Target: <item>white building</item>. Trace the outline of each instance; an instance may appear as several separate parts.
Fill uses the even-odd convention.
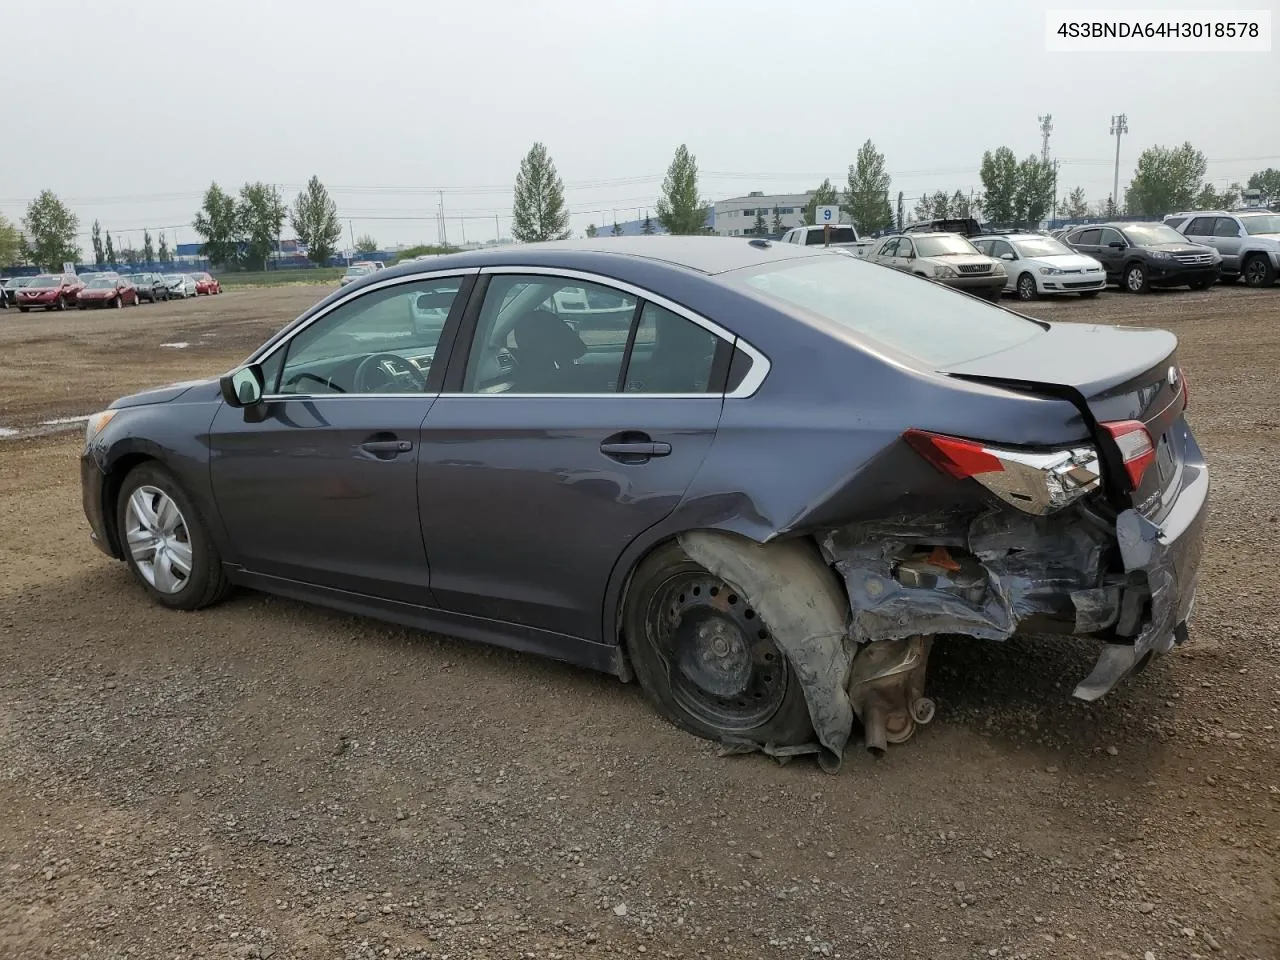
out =
[[[812,197],[812,191],[802,193],[767,195],[760,191],[753,191],[746,196],[719,201],[714,204],[713,227],[714,233],[721,236],[751,236],[756,234],[757,211],[763,212],[766,236],[781,233],[774,227],[774,215],[776,211],[781,221],[782,231],[803,224],[803,210]]]

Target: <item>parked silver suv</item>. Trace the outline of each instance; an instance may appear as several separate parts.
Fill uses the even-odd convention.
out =
[[[1164,219],[1192,242],[1216,248],[1222,256],[1222,279],[1230,282],[1240,277],[1251,287],[1269,287],[1275,284],[1280,268],[1280,214],[1267,211],[1200,211],[1170,215]]]
[[[966,238],[955,233],[922,232],[888,237],[868,256],[873,262],[932,280],[942,284],[998,302],[1007,280],[1007,273],[1001,261],[982,253]]]

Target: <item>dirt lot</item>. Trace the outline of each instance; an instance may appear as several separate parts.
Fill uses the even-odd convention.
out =
[[[930,681],[939,719],[879,762],[852,748],[839,775],[756,757],[726,758],[654,717],[635,687],[547,662],[242,592],[217,609],[185,616],[147,604],[125,570],[90,546],[78,499],[78,431],[0,441],[0,957],[728,957],[1275,958],[1280,956],[1280,633],[1276,460],[1280,457],[1280,290],[1223,289],[1032,305],[1044,318],[1159,325],[1178,333],[1191,387],[1191,418],[1214,469],[1214,515],[1191,642],[1092,707],[1068,698],[1093,661],[1087,643],[938,644]],[[228,291],[220,297],[106,313],[0,316],[0,427],[24,430],[95,410],[122,392],[226,369],[327,288]]]

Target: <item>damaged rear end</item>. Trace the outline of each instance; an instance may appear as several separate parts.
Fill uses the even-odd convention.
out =
[[[819,533],[821,551],[843,579],[851,602],[851,637],[864,648],[855,656],[847,692],[874,751],[896,735],[903,740],[921,718],[919,700],[930,641],[942,633],[1000,640],[1018,633],[1090,635],[1105,640],[1095,668],[1073,690],[1076,698],[1095,701],[1151,657],[1184,640],[1194,598],[1209,488],[1204,459],[1185,421],[1189,394],[1171,333],[1063,324],[1014,347],[941,370],[945,376],[1027,396],[1070,401],[1077,409],[1088,435],[1075,442],[1042,448],[1000,443],[998,423],[979,436],[960,436],[919,427],[906,430],[901,442],[954,485],[955,497],[935,497],[936,509],[856,522]]]

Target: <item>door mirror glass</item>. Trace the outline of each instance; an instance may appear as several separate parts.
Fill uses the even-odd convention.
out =
[[[1125,246],[1124,241],[1114,240],[1109,242],[1108,246],[1115,249],[1123,249]]]
[[[255,405],[261,401],[265,389],[261,367],[256,364],[250,364],[220,378],[220,388],[224,399],[227,404],[234,407],[246,407]]]
[[[1005,252],[1000,255],[1000,260],[1011,261],[1015,260],[1015,255],[1011,252]]]

